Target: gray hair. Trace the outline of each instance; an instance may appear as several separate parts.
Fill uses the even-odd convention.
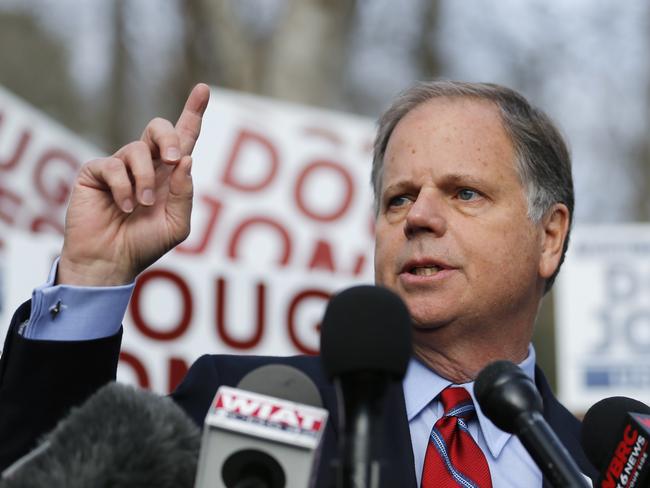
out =
[[[498,107],[504,127],[512,142],[516,157],[516,168],[526,194],[528,206],[528,217],[537,224],[555,203],[564,203],[569,211],[570,218],[569,233],[574,209],[574,197],[570,155],[566,144],[560,132],[546,114],[529,104],[525,98],[513,90],[496,84],[449,81],[419,82],[400,94],[379,119],[377,136],[375,140],[371,178],[375,201],[375,211],[379,213],[384,158],[389,139],[398,122],[414,108],[434,98],[472,98],[490,101]],[[567,234],[561,259],[555,272],[546,282],[546,292],[550,289],[561,266],[568,246],[569,238]]]

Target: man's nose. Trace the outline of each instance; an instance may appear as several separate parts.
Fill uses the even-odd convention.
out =
[[[421,233],[431,233],[438,237],[442,236],[446,232],[447,226],[447,222],[444,211],[444,203],[441,197],[432,190],[422,190],[410,208],[406,217],[404,228],[404,232],[407,238],[411,238]]]

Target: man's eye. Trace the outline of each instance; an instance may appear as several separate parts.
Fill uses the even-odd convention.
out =
[[[480,196],[478,192],[474,190],[468,189],[461,189],[458,193],[458,198],[461,200],[466,201],[470,201],[475,199]]]
[[[389,199],[388,202],[388,208],[404,206],[407,202],[408,204],[408,199],[406,196],[400,195],[401,196],[396,196]]]

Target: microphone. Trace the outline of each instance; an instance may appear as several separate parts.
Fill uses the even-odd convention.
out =
[[[10,466],[2,474],[0,488],[36,487],[61,488],[79,488],[93,486],[108,486],[116,488],[139,486],[155,486],[160,488],[193,487],[200,442],[200,431],[193,421],[169,398],[164,398],[152,393],[119,383],[110,383],[101,388],[79,407],[73,409],[45,438],[37,448]]]
[[[307,375],[290,366],[270,364],[253,370],[240,381],[237,388],[223,386],[219,388],[206,416],[196,478],[195,488],[222,486],[229,488],[303,488],[315,485],[315,466],[318,461],[320,444],[328,416],[327,410],[323,409],[319,391]]]
[[[533,459],[551,485],[555,487],[570,488],[577,487],[582,488],[590,486],[573,459],[542,416],[542,399],[533,381],[516,365],[508,361],[497,361],[482,369],[475,382],[474,389],[477,400],[484,414],[500,429],[516,435]]]
[[[586,413],[582,424],[581,443],[587,457],[597,469],[600,474],[596,487],[611,488],[622,486],[629,488],[640,488],[650,486],[650,481],[647,450],[650,437],[650,407],[639,401],[624,397],[610,397],[595,403]]]
[[[337,485],[341,488],[378,487],[380,482],[380,455],[386,396],[389,386],[403,377],[407,368],[411,354],[411,320],[407,308],[398,296],[385,288],[365,285],[347,289],[333,297],[326,308],[321,331],[321,355],[326,374],[335,384],[340,415],[339,461],[335,464]]]

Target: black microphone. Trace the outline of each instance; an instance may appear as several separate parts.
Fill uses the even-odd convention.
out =
[[[500,429],[516,435],[552,486],[564,488],[582,488],[590,486],[573,459],[542,416],[543,407],[541,397],[533,381],[516,365],[508,361],[497,361],[482,369],[475,382],[474,391],[482,412]]]
[[[195,488],[223,486],[227,488],[306,488],[315,484],[316,467],[319,457],[320,442],[325,428],[328,412],[322,408],[322,399],[317,388],[308,376],[295,368],[286,365],[270,364],[253,370],[242,379],[236,388],[220,387],[209,409],[206,417],[197,473]]]
[[[328,304],[321,327],[321,354],[325,372],[335,384],[340,415],[339,462],[335,465],[337,486],[341,488],[362,488],[379,486],[381,461],[380,457],[384,406],[388,386],[403,379],[411,354],[411,320],[407,308],[398,296],[385,288],[365,285],[348,289],[334,296]]]
[[[650,486],[650,469],[647,450],[650,437],[650,407],[639,401],[624,397],[610,397],[595,403],[586,413],[582,423],[581,444],[587,457],[600,473],[596,487],[611,488],[622,486],[629,488],[640,488]]]
[[[200,444],[200,429],[171,399],[118,383],[110,383],[100,389],[79,407],[73,409],[45,438],[39,447],[10,466],[2,473],[1,488],[70,488],[103,487],[122,488],[140,486],[155,486],[159,488],[193,487]]]

